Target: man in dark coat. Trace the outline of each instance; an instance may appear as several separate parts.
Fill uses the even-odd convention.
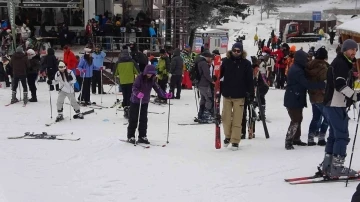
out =
[[[305,69],[307,65],[307,60],[308,54],[300,49],[299,51],[295,52],[294,59],[294,63],[289,70],[287,80],[287,85],[284,97],[284,105],[287,109],[289,116],[291,120],[286,136],[285,147],[288,151],[294,149],[293,145],[305,146],[308,145],[300,140],[301,132],[301,123],[303,118],[302,113],[304,107],[307,107],[306,99],[306,95],[307,89],[321,89],[325,87],[325,82],[312,83],[308,82],[305,76]]]
[[[182,78],[183,72],[184,62],[181,56],[180,55],[180,48],[179,50],[178,48],[173,51],[173,56],[171,60],[170,71],[171,75],[170,84],[170,92],[174,94],[175,87],[177,88],[175,99],[180,99]]]
[[[16,51],[12,56],[10,62],[10,67],[11,65],[13,71],[12,90],[12,94],[11,103],[15,103],[19,101],[16,97],[16,93],[18,86],[19,81],[21,82],[23,89],[24,104],[27,104],[28,100],[27,93],[28,95],[27,84],[27,72],[30,66],[29,60],[28,59],[21,46],[20,45],[17,49],[16,47]]]
[[[356,191],[353,196],[351,202],[360,202],[360,183],[357,187]]]

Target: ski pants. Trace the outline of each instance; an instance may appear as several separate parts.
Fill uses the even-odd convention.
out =
[[[210,87],[199,86],[198,88],[200,92],[201,99],[200,100],[200,104],[198,105],[202,106],[200,105],[205,105],[205,109],[210,112],[212,108],[213,105],[212,100],[212,96]]]
[[[324,105],[319,103],[320,104],[312,104],[312,112],[313,116],[309,126],[308,141],[313,143],[315,134],[319,131],[319,127],[320,129],[319,140],[325,140],[325,136],[328,126],[328,124],[326,119],[324,116],[324,120],[321,122],[323,115],[323,111]],[[320,122],[320,127],[319,125]]]
[[[92,93],[96,94],[96,87],[98,87],[98,94],[101,94],[103,91],[101,79],[101,71],[97,70],[93,70],[92,85]]]
[[[138,108],[140,108],[140,104],[131,102],[130,106],[129,117],[129,124],[127,129],[127,135],[128,139],[132,137],[135,137],[136,128],[138,127],[139,134],[139,138],[146,137],[147,137],[147,127],[148,117],[147,119],[148,111],[148,103],[141,104],[141,109]],[[139,122],[138,124],[138,119],[139,111],[140,109],[140,117]]]
[[[161,89],[165,92],[166,92],[167,85],[168,79],[167,75],[166,77],[165,75],[163,78],[158,80],[158,83]],[[161,100],[165,100],[167,99],[163,98],[158,95],[158,98]]]
[[[28,92],[27,85],[27,77],[25,76],[17,76],[19,77],[14,77],[12,81],[12,91],[16,92],[17,90],[19,81],[20,81],[23,88],[23,92]]]
[[[231,143],[239,143],[241,139],[242,122],[243,116],[244,106],[245,102],[245,98],[238,98],[236,99],[223,97],[223,104],[222,117],[224,132],[226,138],[229,138]]]
[[[27,76],[27,80],[30,92],[31,92],[32,96],[32,97],[36,97],[36,92],[37,90],[36,85],[37,73],[33,74],[28,74]]]
[[[173,95],[177,98],[180,98],[182,86],[181,87],[182,83],[182,75],[172,75],[170,81],[170,92],[174,94]],[[176,87],[176,97],[174,93],[175,89]]]
[[[90,102],[90,89],[91,79],[90,77],[88,77],[83,78],[83,80],[81,94],[81,101]]]
[[[332,107],[324,106],[324,111],[323,109],[324,114],[328,121],[330,127],[329,131],[329,135],[325,150],[325,152],[329,154],[333,154],[335,156],[339,156],[346,157],[346,152],[347,146],[350,140],[349,135],[348,126],[348,122],[349,118],[347,114],[346,109],[345,107]]]
[[[278,88],[283,89],[284,88],[285,80],[285,68],[277,68],[276,73],[276,88]]]
[[[120,85],[122,90],[123,99],[122,103],[122,107],[130,106],[130,101],[132,93],[132,89],[133,83],[129,83],[131,84],[122,84]]]
[[[60,90],[58,95],[57,102],[57,109],[59,113],[62,113],[63,111],[63,107],[64,101],[66,97],[69,99],[71,105],[74,109],[75,112],[79,112],[80,111],[80,107],[75,98],[75,93],[67,93],[63,91]]]
[[[301,132],[301,123],[303,119],[303,113],[302,115],[303,109],[303,108],[292,109],[288,108],[287,109],[288,113],[291,120],[286,136],[286,142],[292,143],[294,141],[298,141],[300,140]]]

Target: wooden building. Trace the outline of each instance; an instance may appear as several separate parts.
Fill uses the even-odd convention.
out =
[[[328,32],[329,28],[333,28],[336,24],[337,20],[336,16],[333,14],[326,13],[322,13],[321,20],[322,21],[313,21],[312,17],[312,13],[291,13],[283,12],[278,15],[277,19],[279,20],[279,30],[283,32],[287,23],[294,22],[298,22],[300,27],[299,26],[300,30],[305,30],[305,32],[313,32],[314,28],[324,28],[324,32]]]

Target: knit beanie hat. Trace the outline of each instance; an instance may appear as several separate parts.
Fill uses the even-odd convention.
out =
[[[315,55],[315,59],[323,60],[328,58],[328,52],[324,46],[322,47],[321,47],[316,51]]]
[[[232,49],[236,49],[234,48],[240,49],[241,52],[243,52],[243,46],[242,42],[235,42],[237,43],[233,44]]]
[[[348,39],[344,41],[341,48],[341,52],[345,52],[350,49],[357,49],[358,51],[358,45],[355,41],[351,39]]]
[[[16,52],[19,53],[23,53],[23,47],[22,46],[18,46],[16,49]]]

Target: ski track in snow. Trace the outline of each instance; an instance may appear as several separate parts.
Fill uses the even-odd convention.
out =
[[[10,89],[0,89],[0,106],[1,110],[0,123],[1,130],[0,137],[0,202],[65,202],[97,202],[101,201],[114,202],[122,201],[193,202],[251,202],[270,201],[285,202],[324,201],[328,202],[349,201],[358,183],[350,182],[347,189],[344,183],[305,185],[290,185],[284,182],[284,178],[306,176],[314,174],[317,166],[322,160],[324,153],[324,147],[297,147],[292,151],[285,151],[284,140],[289,122],[287,111],[283,106],[283,90],[270,90],[267,95],[267,118],[273,123],[267,123],[271,139],[265,139],[261,122],[256,122],[256,138],[252,140],[241,140],[239,151],[230,151],[227,147],[216,151],[215,146],[214,124],[198,126],[179,126],[178,123],[192,123],[196,110],[193,90],[183,90],[181,100],[172,100],[169,143],[165,148],[153,146],[148,150],[122,142],[118,139],[126,139],[127,127],[121,111],[116,113],[114,108],[97,110],[92,114],[86,115],[84,120],[67,120],[48,127],[44,124],[50,122],[50,112],[48,88],[46,83],[37,83],[39,103],[30,103],[24,109],[20,103],[5,107],[10,100],[11,93]],[[259,22],[260,17],[256,15],[247,17],[243,23],[239,23],[241,19],[232,18],[231,22],[222,26],[232,29],[245,25],[245,30],[241,27],[242,31],[249,33],[244,42],[244,49],[253,56],[258,49],[253,44],[253,35],[257,25],[259,37],[268,38],[275,22],[274,18]],[[165,112],[165,114],[148,114],[148,139],[155,144],[165,144],[167,133],[167,107],[149,104],[149,111],[158,112]],[[8,140],[8,136],[18,136],[28,132],[69,133],[73,132],[75,137],[81,137],[81,141],[27,140]],[[304,109],[304,119],[302,125],[302,140],[307,142],[307,132],[311,116],[311,107]],[[353,168],[360,168],[360,151],[357,145],[354,154]],[[115,102],[115,95],[109,94],[103,96],[103,105],[110,106]],[[356,122],[353,118],[352,108],[349,113],[351,119],[349,125],[350,136],[353,140]],[[52,92],[53,120],[56,116],[56,106],[57,92]],[[334,58],[336,43],[332,46],[326,45],[329,50],[329,62]],[[64,105],[64,117],[74,113],[68,105]],[[314,43],[296,44],[298,50],[302,45],[305,51]],[[100,95],[91,95],[91,100],[100,103]],[[302,10],[311,9],[315,4],[302,5]],[[235,37],[233,32],[229,45],[231,47]],[[347,148],[351,152],[352,140]],[[105,90],[111,88],[105,85]],[[83,111],[90,108],[82,108]]]

